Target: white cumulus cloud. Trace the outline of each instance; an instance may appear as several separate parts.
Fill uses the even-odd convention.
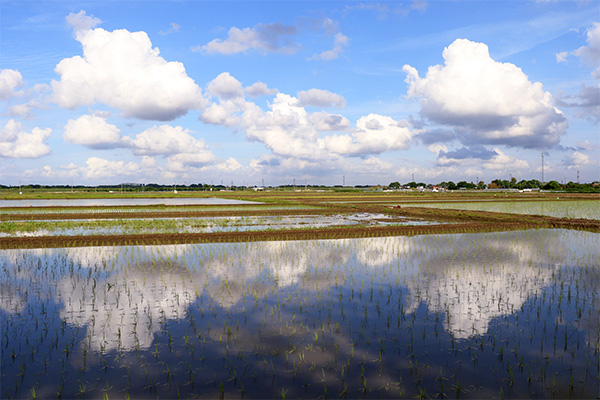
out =
[[[244,89],[241,83],[227,72],[223,72],[208,84],[208,92],[213,96],[218,97],[222,99],[229,99],[236,98],[244,96]]]
[[[298,92],[298,100],[300,106],[333,107],[345,107],[346,101],[344,97],[340,95],[326,90],[318,89],[312,89],[306,91],[302,91]]]
[[[528,170],[530,166],[528,162],[509,155],[504,153],[498,148],[493,148],[494,152],[498,154],[482,164],[485,169],[497,171],[500,170],[509,171],[524,170]]]
[[[591,75],[600,80],[600,22],[595,22],[591,28],[587,30],[587,45],[580,47],[572,53],[581,58],[587,64],[595,68]]]
[[[598,161],[593,159],[588,155],[580,151],[573,151],[562,163],[569,169],[582,168],[588,166],[592,166],[600,164]]]
[[[100,22],[80,12],[79,14],[70,14],[67,20],[75,29],[75,39],[81,43],[84,55],[64,59],[60,61],[55,70],[60,77],[60,81],[52,81],[53,99],[62,107],[73,109],[82,105],[89,105],[99,102],[120,109],[125,116],[151,120],[171,120],[185,114],[191,109],[199,108],[205,104],[201,90],[187,74],[184,65],[179,62],[169,62],[162,58],[158,48],[154,48],[146,32],[130,32],[123,29],[110,32],[101,28],[91,29]]]
[[[247,95],[251,97],[258,97],[266,95],[273,95],[277,93],[279,91],[276,89],[271,89],[264,83],[259,81],[255,83],[250,86],[245,88]]]
[[[166,125],[154,126],[136,135],[135,139],[127,138],[123,139],[133,150],[134,154],[139,155],[175,155],[183,153],[195,153],[199,154],[209,152],[208,147],[203,139],[197,139],[190,135],[189,130],[185,129],[180,126],[174,126]]]
[[[334,37],[334,44],[332,48],[321,53],[313,55],[310,59],[314,60],[329,61],[337,59],[344,52],[350,41],[348,37],[338,32]]]
[[[318,158],[324,155],[322,147],[317,143],[319,132],[310,120],[309,114],[304,107],[300,106],[297,98],[283,93],[278,93],[270,105],[271,111],[264,112],[257,107],[250,109],[244,113],[242,122],[248,139],[262,142],[277,155],[305,158]]]
[[[18,93],[15,89],[21,88],[24,84],[23,81],[22,76],[19,71],[10,69],[4,69],[0,71],[0,100],[4,100],[12,97],[17,95]]]
[[[83,168],[83,176],[88,179],[101,178],[108,178],[128,176],[134,175],[140,172],[142,168],[141,165],[133,162],[117,161],[112,161],[97,157],[90,157],[86,162],[86,167]]]
[[[84,10],[80,10],[78,14],[70,13],[66,18],[67,23],[73,28],[76,35],[92,29],[103,22],[100,19],[92,16],[88,16]]]
[[[466,144],[500,144],[530,148],[544,148],[556,145],[566,130],[567,122],[563,113],[552,105],[553,99],[551,94],[543,90],[542,84],[538,82],[532,83],[521,69],[513,64],[497,62],[490,57],[487,45],[470,41],[466,39],[457,39],[443,51],[444,65],[437,65],[429,68],[425,77],[421,78],[414,67],[406,65],[402,68],[407,74],[406,81],[409,85],[408,96],[421,98],[421,114],[432,121],[442,124],[453,126],[460,139]]]
[[[358,155],[377,154],[393,150],[407,149],[410,145],[412,139],[413,133],[409,128],[390,117],[376,114],[370,114],[360,118],[356,123],[356,131],[349,135],[336,135],[328,136],[324,138],[325,147],[330,151],[342,155]]]
[[[121,139],[121,131],[117,126],[107,123],[105,118],[95,115],[84,115],[75,120],[69,119],[65,127],[63,137],[66,141],[95,149],[108,149],[122,146]]]
[[[281,23],[271,23],[267,24],[259,24],[251,28],[246,28],[240,29],[236,27],[229,28],[227,39],[215,39],[205,45],[192,48],[193,51],[198,51],[210,54],[222,54],[229,55],[239,53],[244,53],[250,51],[257,51],[263,54],[271,52],[284,53],[292,54],[298,51],[301,46],[290,39],[297,33],[297,28],[293,26],[288,26]]]
[[[30,133],[25,131],[22,124],[12,119],[10,119],[0,132],[0,157],[11,158],[39,158],[48,154],[52,151],[45,141],[50,137],[52,130],[49,128],[43,129],[35,127]]]

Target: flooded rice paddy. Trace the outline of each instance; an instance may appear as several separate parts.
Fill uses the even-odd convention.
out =
[[[199,233],[251,231],[300,228],[315,228],[335,226],[353,226],[362,225],[367,226],[400,225],[412,226],[439,223],[423,220],[398,217],[392,218],[383,214],[361,213],[357,214],[337,215],[272,216],[246,216],[224,217],[188,218],[123,219],[38,221],[0,221],[0,237],[14,236],[19,237],[30,236],[117,235],[166,233]]]
[[[140,206],[163,205],[227,205],[260,204],[256,202],[230,199],[216,198],[187,198],[183,197],[179,198],[144,198],[141,197],[137,198],[106,198],[84,199],[30,199],[8,200],[0,200],[0,207],[68,207],[101,206],[107,207],[124,206]]]
[[[124,214],[141,213],[190,212],[207,211],[211,212],[218,211],[222,211],[235,212],[261,209],[276,210],[296,210],[315,209],[320,207],[307,205],[278,205],[274,204],[262,205],[258,209],[256,204],[247,205],[202,205],[200,209],[198,206],[179,206],[171,208],[162,206],[145,206],[140,208],[134,207],[130,208],[120,207],[98,207],[94,206],[84,207],[10,207],[0,208],[0,216],[7,215],[20,215],[71,214],[89,214],[92,216],[95,214]]]
[[[433,208],[469,210],[536,215],[539,215],[562,218],[579,218],[600,220],[600,200],[588,200],[584,201],[578,200],[566,200],[550,201],[546,200],[544,201],[504,201],[498,202],[490,201],[468,202],[438,202],[434,203],[422,202],[406,204],[401,204],[404,206],[409,206]]]
[[[510,232],[332,240],[21,250],[0,250],[0,318],[2,337],[0,398],[85,398],[319,398],[445,398],[590,398],[598,395],[600,364],[600,233],[545,229]]]

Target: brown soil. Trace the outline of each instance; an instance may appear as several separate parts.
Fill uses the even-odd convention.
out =
[[[72,247],[89,246],[180,244],[185,243],[233,242],[332,239],[392,236],[410,236],[426,234],[459,233],[470,233],[545,228],[579,229],[596,232],[600,232],[600,221],[596,220],[554,218],[541,216],[507,214],[479,211],[467,211],[434,209],[411,207],[395,208],[373,205],[351,206],[337,206],[322,210],[271,210],[229,211],[134,213],[109,214],[104,218],[154,218],[175,217],[262,215],[306,215],[365,212],[386,213],[390,218],[403,217],[449,222],[453,223],[415,226],[340,226],[325,228],[292,229],[265,231],[165,234],[105,235],[83,236],[4,237],[0,239],[0,249],[18,248]],[[103,218],[96,214],[54,214],[51,219],[59,219],[58,216],[68,219],[85,218]]]
[[[193,243],[243,242],[262,241],[305,240],[353,238],[392,236],[412,236],[421,234],[483,232],[502,230],[513,230],[526,228],[520,224],[505,224],[501,226],[485,224],[462,224],[458,225],[434,225],[422,226],[362,227],[348,226],[331,228],[309,229],[293,229],[269,231],[235,232],[184,234],[150,234],[118,235],[72,236],[21,237],[0,238],[0,248],[34,248],[57,247],[106,246],[119,245],[153,245]]]
[[[543,228],[577,229],[595,232],[600,232],[600,221],[592,220],[580,220],[522,215],[518,216],[498,213],[449,210],[436,210],[412,207],[403,209],[393,209],[390,216],[396,215],[409,217],[434,218],[441,220],[453,221],[457,223],[414,226],[375,226],[371,227],[353,226],[339,226],[328,228],[290,229],[266,231],[201,233],[123,235],[67,236],[16,237],[0,238],[0,249],[23,248],[101,246],[175,244],[192,243],[253,242],[258,241],[335,239],[392,236],[408,236],[449,233],[471,233]],[[236,211],[231,215],[239,215]]]

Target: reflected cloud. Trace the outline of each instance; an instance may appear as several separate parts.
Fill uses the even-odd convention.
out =
[[[26,303],[26,299],[22,296],[18,294],[18,289],[10,284],[0,283],[0,310],[10,313],[17,313],[22,312],[25,307]]]
[[[161,329],[161,325],[170,319],[178,319],[184,316],[189,305],[196,300],[196,294],[202,285],[202,277],[197,274],[191,276],[188,270],[177,264],[157,264],[145,263],[130,269],[128,268],[102,280],[83,275],[75,274],[60,280],[56,286],[57,300],[65,306],[60,313],[60,317],[70,324],[78,326],[87,326],[86,340],[93,351],[148,349],[152,344],[155,334]]]
[[[410,279],[406,279],[406,284],[410,291],[408,311],[413,312],[422,302],[426,303],[430,311],[435,312],[446,313],[444,327],[457,338],[462,339],[485,334],[488,330],[490,322],[495,318],[512,314],[520,309],[531,296],[538,294],[553,281],[554,275],[560,268],[559,260],[567,263],[575,261],[568,251],[569,246],[556,235],[526,235],[508,232],[497,234],[475,234],[447,236],[436,246],[426,247],[428,251],[417,262],[419,267],[412,270]]]
[[[0,252],[0,310],[10,313],[22,312],[28,300],[24,293],[33,293],[61,304],[60,318],[75,326],[86,327],[86,339],[90,349],[97,351],[147,349],[152,345],[155,335],[167,320],[181,319],[204,292],[221,308],[239,311],[247,297],[264,298],[281,293],[303,293],[310,303],[313,294],[338,285],[346,289],[356,288],[370,280],[372,284],[391,284],[396,290],[409,289],[403,309],[413,313],[424,302],[430,311],[444,314],[444,328],[458,339],[485,334],[494,318],[512,314],[521,308],[531,296],[541,293],[553,280],[557,271],[565,265],[582,266],[600,258],[597,235],[579,232],[542,230],[521,232],[331,240],[147,246],[99,247],[40,250],[13,250]],[[578,322],[577,328],[595,331],[587,341],[598,344],[597,331],[593,329],[597,319],[587,318],[586,322]],[[596,273],[593,283],[600,280]]]

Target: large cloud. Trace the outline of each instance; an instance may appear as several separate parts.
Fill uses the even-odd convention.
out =
[[[187,166],[194,167],[198,167],[210,164],[216,161],[216,157],[209,149],[204,140],[195,138],[190,134],[188,130],[178,126],[163,125],[152,127],[136,135],[135,139],[125,138],[123,140],[132,150],[137,155],[157,155],[168,156],[168,166],[170,170],[183,171]]]
[[[133,148],[133,152],[138,155],[173,155],[183,153],[202,153],[208,151],[206,143],[202,140],[196,139],[190,135],[188,130],[179,126],[162,125],[152,127],[136,135],[135,139],[124,138],[124,140]]]
[[[262,142],[277,155],[312,159],[327,156],[321,146],[317,143],[319,132],[310,120],[310,114],[299,103],[297,98],[279,92],[270,106],[271,110],[266,112],[257,107],[247,109],[243,116],[243,123],[247,138]]]
[[[561,135],[565,133],[567,122],[562,112],[553,106],[551,93],[544,91],[541,82],[531,83],[521,69],[510,63],[500,63],[490,57],[487,45],[459,38],[443,51],[444,65],[430,66],[424,78],[419,77],[418,70],[406,64],[403,69],[407,74],[408,96],[421,98],[421,114],[432,121],[442,124],[453,126],[460,139],[466,144],[500,144],[530,148],[547,148],[558,144]]]
[[[69,119],[65,127],[63,138],[67,141],[77,144],[96,149],[107,149],[121,146],[121,132],[117,126],[107,123],[105,118],[94,115],[84,115],[75,120]]]
[[[79,106],[100,102],[119,109],[125,116],[151,120],[171,120],[187,113],[189,109],[200,108],[204,103],[200,89],[188,75],[182,63],[178,62],[168,62],[160,56],[159,48],[153,48],[150,40],[145,32],[130,32],[126,30],[117,30],[110,32],[100,28],[92,29],[99,21],[92,20],[82,11],[77,14],[70,14],[67,20],[74,27],[76,40],[80,42],[83,48],[83,55],[65,59],[58,64],[55,70],[61,77],[60,81],[53,81],[54,99],[60,106],[73,109]]]
[[[259,24],[252,28],[247,28],[241,29],[234,27],[229,29],[228,36],[225,40],[215,39],[205,45],[195,47],[191,50],[204,52],[210,54],[225,54],[227,55],[247,52],[251,50],[265,54],[270,52],[287,53],[294,53],[299,50],[300,46],[289,38],[297,33],[297,29],[293,26],[289,26],[279,23],[271,23],[269,24]]]
[[[407,149],[410,145],[413,133],[406,125],[395,120],[390,117],[376,114],[371,114],[359,118],[356,124],[357,130],[351,135],[334,135],[324,138],[325,146],[328,150],[341,155],[358,155],[377,154],[392,150]]]
[[[4,100],[13,97],[18,93],[14,90],[23,86],[23,82],[22,75],[16,70],[8,69],[0,70],[0,100]]]
[[[84,177],[88,179],[121,177],[126,176],[133,176],[143,170],[143,164],[137,164],[132,162],[118,161],[112,161],[97,157],[90,157],[86,162],[86,167],[81,170]]]
[[[244,130],[249,140],[262,142],[277,156],[323,161],[337,159],[342,155],[359,156],[363,157],[372,154],[377,154],[392,150],[405,149],[410,145],[413,134],[406,122],[399,122],[387,116],[372,114],[358,119],[354,132],[321,137],[323,132],[332,131],[347,131],[351,125],[348,119],[338,114],[331,114],[324,111],[309,112],[305,107],[345,107],[345,97],[325,90],[313,89],[298,92],[298,97],[279,92],[269,105],[270,110],[264,111],[255,104],[245,99],[242,84],[228,73],[223,73],[208,85],[208,91],[219,99],[205,109],[200,118],[203,122],[228,126],[237,125]]]
[[[52,131],[50,128],[42,129],[35,127],[31,133],[26,132],[21,124],[11,118],[0,132],[0,157],[13,158],[39,158],[50,153],[51,149],[45,142],[49,137]]]

